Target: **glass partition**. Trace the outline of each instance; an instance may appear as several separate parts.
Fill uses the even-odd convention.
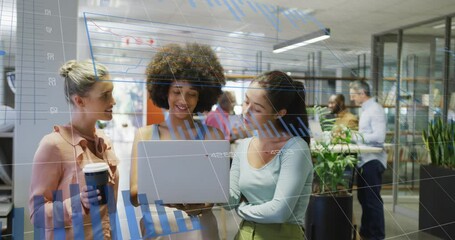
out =
[[[373,67],[377,72],[372,75],[378,87],[378,100],[384,107],[387,119],[387,127],[386,148],[388,156],[388,169],[384,175],[383,195],[393,195],[394,210],[417,218],[419,209],[419,175],[420,165],[429,163],[428,154],[422,141],[422,131],[428,129],[428,123],[444,115],[444,106],[448,106],[448,119],[455,119],[455,41],[452,33],[450,47],[446,45],[446,17],[441,17],[441,19],[427,22],[377,35],[373,37],[374,42],[373,51],[374,56]],[[445,86],[448,86],[448,95],[444,95]],[[444,79],[448,77],[448,85],[444,84]],[[392,178],[393,184],[388,184]],[[393,191],[388,190],[393,186]],[[446,58],[449,54],[448,62]]]
[[[427,155],[422,139],[422,131],[427,129],[428,123],[436,117],[441,115],[442,103],[442,79],[444,55],[444,36],[445,33],[444,28],[433,28],[445,23],[442,21],[438,21],[403,30],[401,55],[400,84],[398,105],[400,114],[399,119],[399,133],[400,143],[397,148],[399,152],[397,161],[398,165],[397,169],[398,193],[396,205],[405,209],[417,212],[419,208],[419,174],[420,164],[428,162]]]
[[[387,120],[386,144],[385,148],[387,152],[387,168],[383,175],[383,182],[382,195],[391,195],[394,169],[393,171],[394,141],[395,117],[395,110],[393,106],[395,105],[394,94],[396,88],[397,54],[398,48],[397,39],[398,35],[396,33],[392,33],[383,36],[378,40],[381,42],[380,47],[384,51],[377,57],[383,69],[379,69],[379,82],[382,82],[377,94],[378,102],[383,105]]]
[[[449,53],[449,58],[448,77],[449,75],[448,82],[449,80],[448,89],[449,96],[448,107],[448,119],[451,120],[455,121],[455,38],[453,30],[452,31],[451,39],[451,43]],[[454,29],[455,23],[455,18],[452,18],[451,23],[452,28],[453,29]]]

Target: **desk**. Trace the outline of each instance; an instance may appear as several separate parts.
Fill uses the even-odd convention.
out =
[[[346,145],[342,144],[337,144],[335,145],[330,145],[329,148],[330,148],[332,152],[334,152],[338,153],[346,151],[350,148],[351,153],[379,153],[383,151],[383,148],[377,147],[366,146],[364,145],[350,144]],[[318,146],[312,142],[311,146],[310,147],[312,152],[317,152],[320,148],[320,146]]]
[[[343,144],[337,144],[335,145],[331,145],[330,147],[332,152],[336,152],[337,153],[345,151],[348,149],[350,149],[352,153],[379,153],[383,151],[385,149],[378,147],[373,147],[364,145],[352,144],[345,145]],[[313,152],[318,152],[319,147],[316,145],[314,140],[311,141],[310,150]],[[236,148],[238,147],[239,141],[235,141],[235,142],[231,144],[231,152],[235,152]]]

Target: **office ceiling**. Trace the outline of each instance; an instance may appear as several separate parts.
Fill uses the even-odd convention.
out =
[[[344,67],[348,68],[357,66],[359,54],[367,53],[366,64],[369,65],[372,34],[449,14],[455,13],[455,5],[453,0],[360,0],[284,0],[280,1],[272,0],[87,0],[80,1],[79,16],[83,18],[83,13],[94,13],[103,15],[90,15],[88,25],[92,33],[101,32],[106,35],[93,44],[95,53],[100,53],[98,57],[110,63],[119,62],[128,63],[140,70],[145,58],[150,58],[153,54],[153,49],[142,43],[138,44],[137,40],[146,41],[153,39],[153,48],[169,42],[200,42],[210,44],[216,49],[227,71],[231,70],[234,74],[253,71],[257,68],[268,69],[281,69],[287,71],[305,71],[315,63],[311,61],[312,53],[322,52],[322,69],[329,70]],[[331,38],[322,42],[305,46],[282,54],[272,54],[272,48],[274,44],[303,35],[325,27],[331,29]],[[7,3],[15,3],[11,0],[6,0],[2,8],[1,34],[4,45],[8,46],[9,39],[14,41],[15,33],[6,31],[13,26],[8,18]],[[256,64],[259,51],[262,65]],[[140,60],[131,60],[132,55],[138,55]],[[103,39],[114,43],[106,45]]]
[[[156,46],[172,41],[179,42],[195,41],[210,44],[216,49],[226,68],[240,74],[241,70],[251,71],[260,66],[263,70],[279,68],[288,71],[305,71],[315,63],[311,61],[311,53],[322,52],[322,68],[328,70],[343,67],[355,67],[358,63],[358,55],[366,53],[366,65],[370,63],[371,36],[377,33],[418,22],[454,13],[455,7],[453,0],[403,0],[399,1],[395,0],[304,0],[300,1],[290,0],[279,1],[271,0],[144,0],[137,1],[123,0],[98,0],[81,3],[80,12],[94,12],[121,18],[111,18],[104,16],[91,16],[93,21],[99,21],[97,28],[113,26],[107,22],[123,23],[123,27],[130,30],[136,26],[155,26],[159,25],[159,29],[151,29],[148,34],[156,37]],[[273,44],[297,37],[325,27],[331,29],[331,38],[322,42],[305,46],[298,49],[280,54],[271,53]],[[262,66],[256,65],[257,51],[262,53]],[[124,50],[122,53],[112,50],[111,55],[123,54],[128,55]],[[428,26],[430,31],[433,26]]]

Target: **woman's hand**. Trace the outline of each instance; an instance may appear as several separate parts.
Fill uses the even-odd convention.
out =
[[[211,210],[211,209],[214,205],[215,204],[203,203],[201,204],[166,204],[165,206],[179,209],[180,210],[185,211],[188,215],[192,216],[199,215],[206,211]]]
[[[101,200],[100,191],[92,186],[83,186],[80,195],[81,203],[85,209],[90,209],[90,206],[96,203],[100,200]]]
[[[240,204],[242,202],[249,203],[246,197],[242,194],[241,195],[240,200]]]

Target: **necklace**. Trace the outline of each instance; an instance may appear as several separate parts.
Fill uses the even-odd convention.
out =
[[[261,152],[266,153],[264,154],[276,155],[280,153],[282,148],[286,143],[288,139],[289,138],[282,138],[274,140],[264,143],[260,143],[258,138],[256,141],[256,146],[257,144],[258,148],[262,150]]]

